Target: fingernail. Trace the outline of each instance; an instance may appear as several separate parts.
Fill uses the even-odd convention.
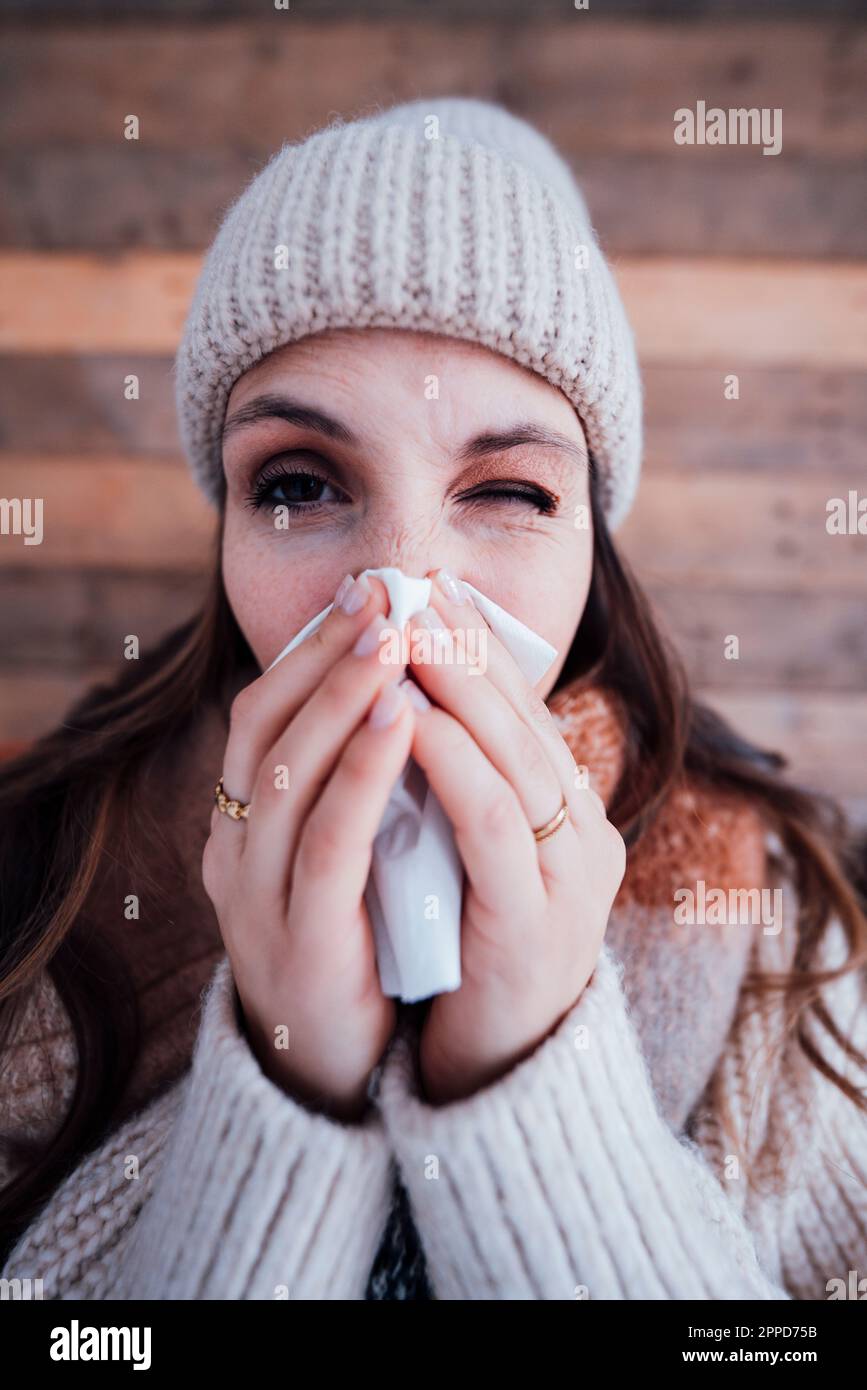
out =
[[[343,598],[348,590],[352,585],[353,581],[352,575],[347,573],[341,581],[335,593],[333,601],[336,606],[341,606]]]
[[[444,567],[437,572],[435,578],[439,587],[447,598],[455,604],[463,604],[467,602],[468,593],[462,582],[448,568]]]
[[[367,577],[363,575],[355,580],[348,574],[341,583],[334,600],[335,604],[343,610],[347,615],[353,615],[361,610],[372,592]]]
[[[409,701],[418,711],[423,712],[431,708],[431,703],[428,699],[425,694],[415,682],[411,680],[407,680],[403,686]]]
[[[403,697],[397,683],[390,681],[380,692],[373,704],[368,717],[369,722],[372,727],[381,729],[390,725],[395,721],[403,707]]]
[[[354,654],[364,657],[373,653],[380,646],[379,634],[386,625],[385,620],[380,613],[375,613],[371,621],[358,638],[352,650]]]

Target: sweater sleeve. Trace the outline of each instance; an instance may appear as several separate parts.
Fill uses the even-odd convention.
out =
[[[393,1173],[391,1155],[378,1112],[371,1106],[362,1122],[352,1126],[313,1111],[286,1094],[265,1076],[241,1029],[229,959],[223,955],[208,987],[190,1069],[177,1084],[119,1127],[66,1178],[11,1251],[2,1274],[6,1279],[42,1279],[45,1299],[361,1299],[387,1217]]]
[[[421,1099],[416,1044],[406,1031],[395,1039],[383,1065],[377,1099],[396,1154],[426,1254],[435,1295],[447,1299],[784,1300],[794,1296],[781,1280],[781,1263],[769,1254],[760,1262],[754,1231],[694,1139],[676,1135],[661,1114],[627,1004],[619,959],[604,944],[594,973],[580,999],[536,1050],[500,1079],[468,1097],[435,1107]],[[865,1267],[863,1187],[860,1221],[848,1213],[840,1235],[841,1249],[831,1271]],[[782,1224],[785,1234],[794,1228],[796,1212]],[[820,1225],[843,1213],[839,1203]],[[771,1244],[773,1220],[763,1223]],[[820,1088],[831,1084],[817,1074]]]

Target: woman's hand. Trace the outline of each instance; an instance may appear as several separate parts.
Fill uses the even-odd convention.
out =
[[[470,600],[458,605],[433,586],[431,603],[452,631],[480,628],[487,671],[472,673],[467,661],[440,659],[419,636],[419,618],[412,619],[410,639],[411,672],[434,705],[416,717],[411,750],[451,821],[466,874],[461,932],[462,986],[455,992],[438,994],[431,1003],[420,1041],[421,1078],[426,1098],[435,1105],[463,1097],[498,1078],[535,1049],[576,1002],[595,969],[612,905],[626,869],[623,838],[607,819],[603,802],[592,789],[576,786],[576,763],[541,697],[532,688]],[[570,817],[550,838],[538,843],[531,832],[555,817],[565,795]],[[473,638],[452,652],[478,652]],[[446,645],[457,640],[446,632]]]
[[[235,696],[223,765],[225,794],[251,803],[248,818],[236,820],[214,808],[202,863],[203,884],[215,907],[251,1045],[265,1073],[288,1092],[343,1119],[359,1118],[365,1107],[367,1082],[394,1029],[395,1002],[381,994],[371,925],[363,901],[374,839],[393,786],[409,754],[414,716],[404,693],[393,686],[406,667],[381,661],[385,651],[373,630],[367,655],[355,654],[353,644],[372,623],[386,629],[387,590],[374,578],[362,585],[363,606],[352,615],[335,606],[314,634]],[[386,686],[385,701],[396,700],[394,722],[379,728],[366,719]]]

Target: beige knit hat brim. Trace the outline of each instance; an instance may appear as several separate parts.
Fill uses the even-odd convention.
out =
[[[230,387],[250,367],[273,349],[329,328],[388,327],[438,333],[483,344],[538,373],[563,391],[581,418],[599,475],[601,500],[610,529],[617,529],[632,503],[640,472],[642,391],[634,341],[613,277],[598,245],[583,199],[565,163],[541,134],[501,107],[465,97],[413,102],[348,123],[340,118],[298,144],[283,146],[231,206],[205,259],[175,362],[175,388],[182,441],[194,476],[211,502],[219,505],[223,487],[221,434]]]

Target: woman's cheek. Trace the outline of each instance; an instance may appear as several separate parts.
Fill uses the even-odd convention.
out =
[[[592,574],[592,547],[587,539],[567,535],[562,530],[554,539],[554,543],[540,546],[519,565],[495,563],[486,566],[484,580],[473,580],[476,585],[564,654],[570,645],[586,605]]]
[[[331,569],[293,562],[291,557],[258,538],[249,539],[242,545],[235,528],[230,527],[227,519],[223,555],[223,574],[227,596],[236,619],[261,669],[265,670],[297,631],[331,601],[342,573],[332,582]]]

